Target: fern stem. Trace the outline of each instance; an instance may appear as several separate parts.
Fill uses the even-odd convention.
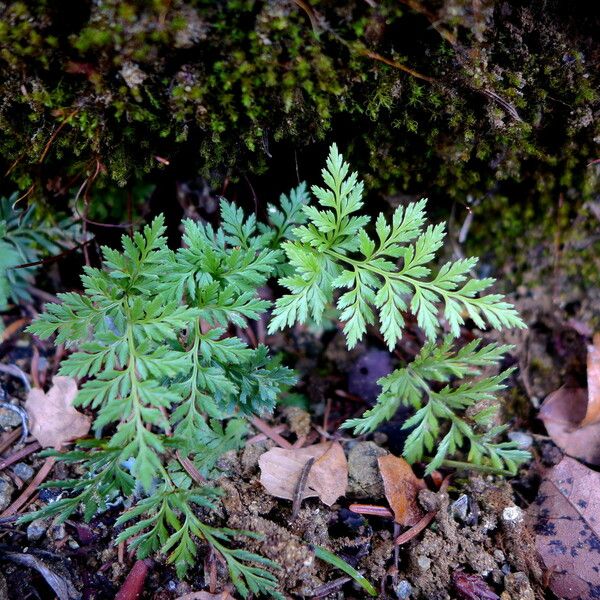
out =
[[[493,474],[511,477],[515,475],[515,474],[508,470],[496,468],[491,466],[446,459],[441,462],[441,466],[463,470],[470,470]],[[429,463],[430,459],[424,459]]]

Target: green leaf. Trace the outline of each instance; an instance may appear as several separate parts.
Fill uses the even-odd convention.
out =
[[[370,595],[374,597],[378,595],[377,591],[374,587],[368,580],[345,561],[336,555],[324,548],[319,546],[313,546],[315,552],[315,556],[320,559],[343,571],[348,575]]]

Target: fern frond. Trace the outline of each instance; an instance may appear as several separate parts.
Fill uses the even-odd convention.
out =
[[[81,237],[81,232],[77,225],[67,219],[54,225],[50,225],[37,218],[33,206],[24,211],[16,208],[17,193],[7,197],[0,197],[0,310],[5,309],[9,302],[17,303],[32,300],[29,290],[40,267],[36,265],[22,268],[16,268],[26,264],[38,262],[42,257],[59,253],[63,249],[73,246]]]
[[[415,414],[403,423],[402,428],[411,430],[404,447],[404,457],[411,463],[420,461],[433,452],[427,470],[431,472],[440,466],[448,455],[453,455],[467,443],[469,450],[469,460],[476,464],[483,464],[487,461],[496,468],[514,470],[515,466],[528,458],[528,453],[519,451],[516,444],[504,443],[499,452],[493,440],[502,430],[487,430],[499,407],[486,401],[495,401],[495,394],[504,388],[506,379],[512,372],[512,368],[497,375],[467,380],[458,385],[447,385],[436,392],[435,384],[463,378],[480,376],[482,369],[497,365],[504,355],[512,347],[493,344],[480,346],[480,340],[475,340],[457,351],[451,351],[452,339],[448,336],[439,347],[431,342],[425,345],[417,357],[406,366],[379,380],[382,390],[375,406],[364,413],[362,417],[346,421],[341,427],[354,429],[355,433],[362,434],[372,432],[383,422],[392,418],[401,405],[416,409]],[[482,405],[481,410],[473,410],[471,425],[463,416],[465,409]],[[442,436],[444,423],[449,425],[447,432]]]
[[[439,314],[441,309],[453,335],[457,336],[466,317],[472,318],[478,327],[525,327],[515,309],[498,294],[477,296],[492,285],[493,279],[476,280],[469,277],[478,259],[466,259],[447,263],[432,277],[430,265],[445,238],[444,225],[430,226],[423,230],[425,200],[396,210],[389,224],[381,214],[375,222],[376,239],[371,238],[364,229],[370,221],[368,217],[354,214],[362,207],[362,185],[333,144],[323,174],[325,187],[313,186],[312,190],[318,204],[303,207],[309,223],[294,230],[297,240],[283,245],[289,262],[294,268],[294,273],[279,282],[291,292],[277,301],[270,327],[271,332],[295,322],[305,322],[310,316],[319,322],[325,305],[333,303],[333,289],[347,290],[338,297],[337,304],[349,348],[353,347],[364,335],[367,327],[378,318],[381,331],[389,348],[393,348],[401,336],[404,323],[402,312],[412,312],[428,338],[434,340],[440,328]]]
[[[216,464],[223,453],[240,447],[246,431],[244,419],[234,417],[271,411],[281,390],[296,381],[291,371],[269,356],[267,347],[250,348],[241,338],[228,336],[229,323],[245,328],[248,319],[259,319],[270,304],[259,297],[258,289],[279,266],[282,253],[270,246],[275,236],[287,236],[292,219],[296,222],[304,193],[301,188],[282,209],[278,234],[271,227],[259,234],[254,216],[246,219],[241,211],[225,201],[221,204],[222,227],[185,221],[184,247],[175,252],[167,249],[162,216],[131,237],[123,236],[121,250],[103,248],[103,269],[86,268],[82,279],[84,294],[60,294],[58,303],[48,305],[29,330],[46,339],[52,335],[75,350],[62,363],[59,373],[85,379],[74,404],[95,410],[94,427],[98,436],[110,425],[113,435],[95,445],[80,440],[80,449],[64,456],[66,460],[82,460],[87,475],[80,480],[63,483],[70,495],[44,508],[34,516],[59,515],[63,520],[81,507],[87,520],[120,495],[130,496],[134,488],[142,500],[119,520],[119,525],[133,521],[117,540],[135,538],[131,544],[140,557],[162,551],[181,577],[196,560],[198,542],[210,543],[225,559],[233,581],[242,594],[266,593],[279,598],[274,575],[253,563],[267,563],[257,555],[226,547],[234,534],[202,523],[191,507],[213,508],[217,492],[207,486],[199,489],[179,464],[170,458],[174,449],[183,452],[206,479],[218,475]]]

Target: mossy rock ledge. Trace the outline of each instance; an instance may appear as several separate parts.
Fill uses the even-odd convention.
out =
[[[428,195],[434,201],[456,202],[463,220],[468,203],[488,221],[481,235],[520,237],[533,222],[545,230],[567,220],[593,197],[598,171],[598,81],[600,54],[593,42],[600,20],[589,3],[486,0],[382,1],[119,0],[35,0],[0,2],[0,166],[7,175],[1,183],[6,193],[18,188],[30,199],[48,202],[60,195],[72,195],[86,178],[93,178],[96,188],[151,182],[169,168],[183,177],[200,174],[214,181],[272,172],[280,155],[305,157],[307,163],[331,141],[337,141],[374,196]]]

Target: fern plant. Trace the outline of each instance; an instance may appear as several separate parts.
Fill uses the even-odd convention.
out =
[[[30,288],[40,266],[34,265],[22,268],[16,268],[38,262],[42,257],[55,254],[65,247],[73,243],[80,235],[79,229],[71,220],[65,220],[53,226],[42,222],[36,218],[32,207],[26,210],[20,210],[14,207],[18,195],[14,194],[8,198],[0,197],[0,310],[5,310],[11,302],[16,304],[25,301],[31,301]]]
[[[242,211],[224,200],[221,205],[221,226],[216,230],[206,224],[185,220],[184,246],[175,253],[167,248],[162,217],[156,219],[140,233],[122,239],[122,252],[103,247],[104,269],[86,268],[82,278],[84,293],[59,294],[60,303],[48,305],[29,330],[44,339],[56,334],[55,341],[77,349],[61,365],[60,374],[84,379],[75,404],[95,410],[95,440],[81,440],[76,450],[56,456],[67,462],[83,462],[85,478],[51,483],[70,491],[70,495],[26,516],[25,521],[56,514],[63,521],[82,505],[86,520],[118,498],[137,495],[138,501],[116,521],[123,529],[116,541],[128,540],[140,558],[161,551],[182,577],[195,560],[198,539],[211,545],[223,558],[234,584],[242,595],[264,593],[278,598],[276,577],[264,568],[277,566],[263,557],[228,545],[234,535],[256,535],[210,526],[200,514],[214,507],[219,491],[204,481],[216,474],[215,463],[225,451],[239,448],[246,432],[244,416],[272,411],[280,391],[295,382],[294,373],[270,357],[266,347],[251,348],[241,338],[228,335],[229,325],[244,327],[267,311],[269,303],[259,297],[258,290],[280,265],[283,254],[276,248],[295,223],[303,222],[299,206],[307,201],[306,189],[303,185],[282,199],[281,209],[271,209],[272,226],[258,227],[254,216],[245,219]]]
[[[495,439],[505,428],[490,427],[497,407],[488,405],[511,371],[492,377],[481,377],[481,369],[498,364],[508,347],[493,344],[481,347],[475,342],[457,351],[452,351],[452,339],[457,338],[467,316],[481,329],[489,325],[496,329],[525,326],[513,306],[500,295],[483,293],[495,282],[492,278],[478,279],[469,276],[478,261],[475,257],[446,263],[433,275],[431,265],[444,240],[445,224],[425,226],[425,200],[397,208],[389,222],[381,213],[375,221],[373,237],[367,231],[371,218],[359,212],[362,207],[363,185],[333,144],[322,175],[326,187],[312,186],[312,192],[318,203],[302,206],[308,222],[294,229],[295,239],[281,244],[294,271],[278,280],[289,292],[277,300],[269,328],[270,332],[312,319],[320,323],[325,308],[335,302],[349,349],[364,336],[368,325],[377,325],[389,349],[393,349],[402,335],[407,311],[412,313],[429,341],[413,362],[380,380],[382,391],[374,408],[343,425],[360,433],[372,432],[382,421],[391,418],[400,405],[411,406],[417,411],[402,427],[414,428],[406,441],[404,455],[410,462],[420,461],[435,450],[428,467],[429,473],[466,443],[469,447],[469,461],[477,465],[513,471],[528,455],[512,443],[494,443]],[[449,333],[440,345],[435,344],[443,321]],[[456,387],[451,380],[465,377],[472,378]],[[435,388],[438,383],[448,383],[441,389]]]
[[[494,280],[470,278],[475,258],[446,263],[433,276],[431,265],[444,240],[442,225],[425,227],[425,200],[397,209],[389,223],[381,214],[374,223],[374,236],[367,234],[371,218],[361,214],[363,186],[333,145],[323,173],[325,186],[311,188],[317,203],[312,205],[305,184],[280,199],[280,207],[268,206],[269,223],[261,224],[231,203],[221,201],[221,227],[184,220],[183,247],[174,252],[167,247],[161,217],[131,238],[124,235],[121,252],[103,247],[103,269],[86,268],[82,278],[84,293],[62,293],[29,328],[42,339],[52,336],[75,351],[62,363],[60,373],[83,380],[76,403],[95,412],[95,439],[80,440],[73,451],[57,455],[62,461],[83,463],[84,478],[48,484],[66,489],[68,495],[25,517],[23,521],[53,515],[63,521],[81,507],[87,520],[119,498],[135,498],[133,505],[118,518],[118,542],[128,541],[139,557],[162,552],[182,577],[196,559],[198,541],[209,545],[221,556],[240,595],[265,594],[280,598],[272,561],[232,545],[233,537],[258,535],[213,526],[208,517],[220,494],[210,481],[218,472],[217,461],[224,452],[241,447],[246,429],[245,416],[272,411],[280,391],[294,383],[294,374],[271,357],[266,346],[252,347],[231,331],[261,317],[270,307],[258,291],[275,274],[288,292],[276,301],[268,331],[308,321],[321,322],[326,307],[336,306],[350,348],[366,334],[367,326],[377,326],[391,351],[403,334],[406,313],[412,312],[429,340],[415,359],[381,380],[382,392],[374,408],[345,424],[360,434],[371,432],[403,405],[412,407],[415,413],[403,426],[411,429],[403,452],[410,462],[428,459],[430,472],[467,445],[470,463],[483,468],[514,471],[527,456],[511,443],[495,441],[504,428],[492,425],[497,408],[493,401],[510,371],[491,376],[483,373],[497,365],[509,347],[473,342],[461,348],[453,347],[467,316],[479,327],[524,327],[514,307],[498,294],[483,294]],[[437,341],[444,322],[447,335]]]

